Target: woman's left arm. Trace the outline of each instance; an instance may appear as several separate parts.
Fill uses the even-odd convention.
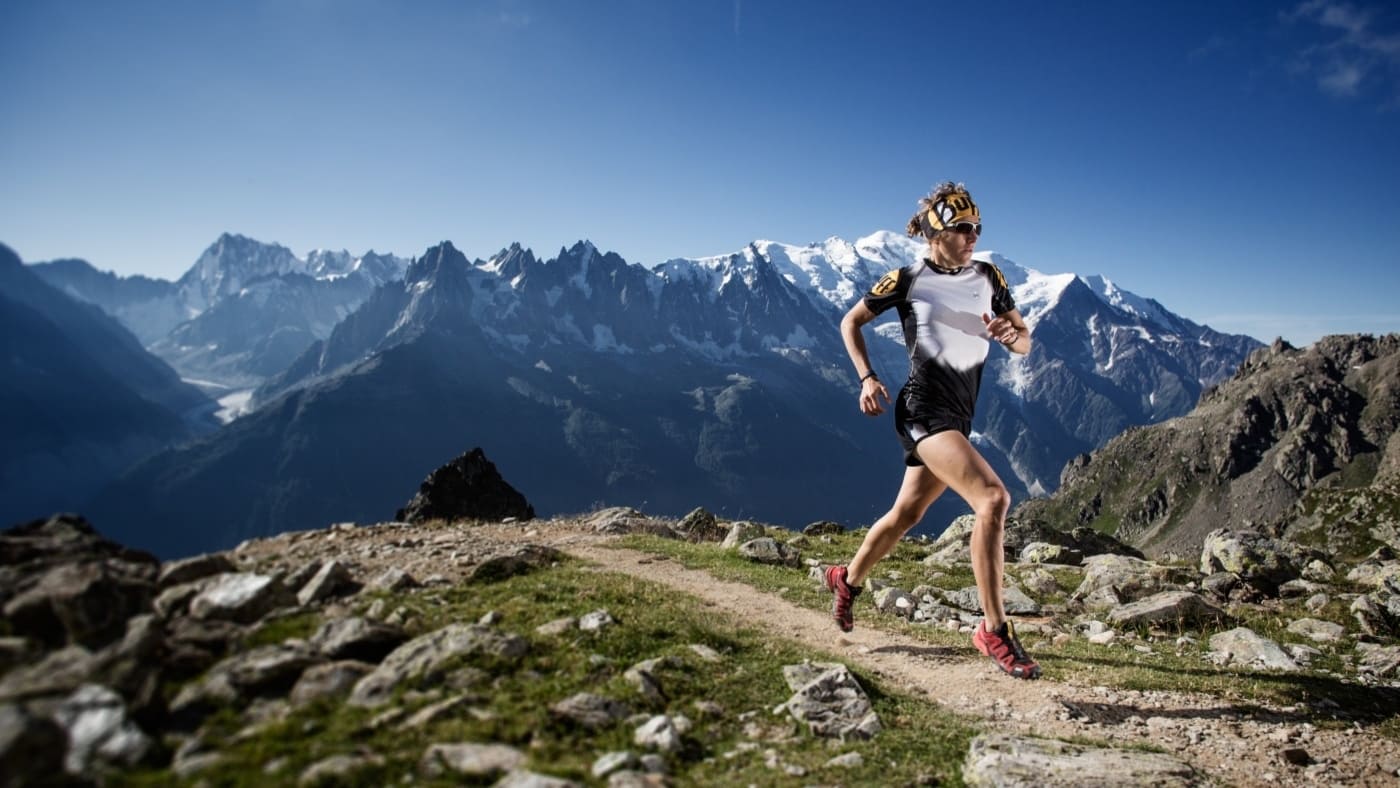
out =
[[[1005,345],[1010,352],[1023,355],[1030,351],[1032,344],[1030,330],[1017,309],[1012,309],[993,318],[986,319],[986,327],[990,336]]]

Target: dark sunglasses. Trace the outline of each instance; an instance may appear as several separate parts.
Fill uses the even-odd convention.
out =
[[[981,223],[959,222],[946,227],[947,230],[955,233],[964,235],[971,234],[981,235],[983,226]]]

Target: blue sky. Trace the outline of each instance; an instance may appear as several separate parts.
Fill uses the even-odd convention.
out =
[[[920,196],[942,178],[966,181],[982,208],[987,230],[981,245],[1041,271],[1098,274],[1215,329],[1306,343],[1327,332],[1400,332],[1400,9],[1393,3],[1291,2],[1012,2],[969,4],[871,2],[428,0],[254,0],[214,3],[7,0],[0,9],[0,236],[27,261],[80,256],[102,269],[175,279],[223,231],[237,232],[303,253],[317,247],[414,255],[444,239],[481,258],[516,240],[547,256],[583,237],[641,264],[734,251],[757,238],[799,244],[902,228]]]

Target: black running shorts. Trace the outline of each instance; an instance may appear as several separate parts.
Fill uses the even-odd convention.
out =
[[[898,394],[895,405],[895,428],[905,453],[905,465],[911,467],[918,467],[924,465],[916,452],[916,446],[921,440],[944,431],[954,430],[968,437],[971,431],[971,421],[948,413],[940,409],[928,406],[906,386]]]

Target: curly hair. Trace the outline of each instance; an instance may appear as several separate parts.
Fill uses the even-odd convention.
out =
[[[927,220],[927,215],[933,208],[936,202],[958,191],[967,192],[966,186],[961,182],[944,181],[937,184],[926,197],[920,199],[918,209],[906,226],[906,234],[911,237],[921,236],[927,239],[931,239],[938,233]]]

